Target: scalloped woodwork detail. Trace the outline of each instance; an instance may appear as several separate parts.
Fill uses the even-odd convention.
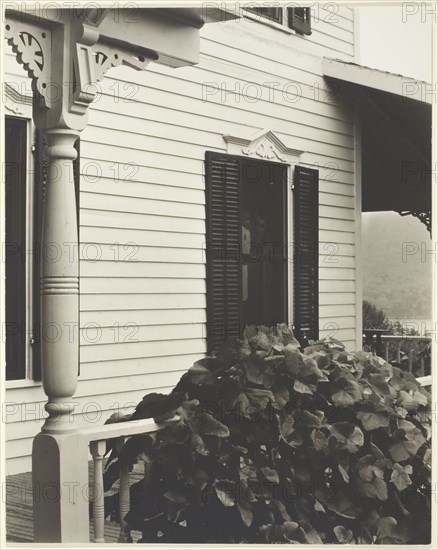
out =
[[[139,70],[142,70],[153,60],[141,55],[135,55],[117,48],[111,47],[98,43],[92,48],[92,54],[94,58],[96,71],[96,80],[101,81],[104,77],[105,73],[111,68],[123,65]]]
[[[22,65],[32,82],[32,89],[37,94],[37,98],[42,106],[47,108],[51,107],[52,101],[48,93],[50,89],[51,79],[51,33],[50,29],[35,25],[27,22],[17,21],[13,19],[7,19],[5,27],[5,36],[8,42],[16,56],[18,62]]]
[[[266,139],[258,141],[254,146],[242,149],[242,154],[253,157],[258,157],[264,159],[275,161],[286,162],[286,158],[275,148],[273,144]]]
[[[141,55],[136,55],[116,47],[112,47],[98,42],[98,35],[96,35],[96,43],[92,44],[80,42],[76,44],[73,62],[73,78],[74,86],[72,91],[70,108],[72,112],[81,113],[85,113],[88,106],[95,98],[98,90],[94,84],[103,80],[106,73],[109,69],[122,65],[128,66],[137,70],[142,70],[150,63],[151,59]]]
[[[276,134],[269,130],[262,130],[248,137],[228,135],[224,135],[223,138],[227,144],[229,154],[238,154],[267,160],[276,162],[289,163],[293,163],[304,151],[286,146]]]

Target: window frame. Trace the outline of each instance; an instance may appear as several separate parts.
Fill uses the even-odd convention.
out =
[[[288,256],[290,241],[289,239],[291,227],[289,215],[288,195],[291,195],[288,191],[289,172],[290,166],[285,163],[251,157],[236,156],[239,160],[241,170],[244,162],[258,162],[260,165],[265,164],[274,165],[283,167],[284,171],[283,181],[277,184],[282,187],[281,191],[282,197],[282,214],[284,223],[282,229],[283,244],[284,248],[283,255],[285,256],[284,260],[283,273],[284,278],[283,283],[284,303],[283,307],[284,323],[288,324],[291,320],[291,312],[289,307],[291,296],[291,292],[289,286],[290,275],[289,260]],[[249,259],[251,255],[244,254],[243,249],[242,242],[240,242],[240,272],[246,259],[249,264]],[[242,202],[243,190],[239,191],[239,226],[242,227],[242,215],[243,207]],[[243,320],[243,302],[241,299],[240,304],[240,316]]]
[[[289,28],[293,29],[297,34],[306,35],[308,36],[312,34],[311,23],[311,8],[307,7],[298,7],[296,8],[288,8],[287,19],[287,23]]]
[[[25,324],[24,331],[25,335],[24,350],[25,361],[24,368],[24,376],[16,379],[5,379],[6,388],[19,387],[25,385],[41,385],[41,381],[33,380],[34,372],[33,346],[36,336],[32,329],[36,314],[35,307],[35,297],[36,287],[35,280],[39,275],[39,263],[31,260],[38,257],[39,253],[35,246],[35,177],[35,163],[34,154],[36,134],[36,129],[31,117],[31,105],[29,110],[24,109],[18,113],[18,109],[12,114],[5,113],[4,123],[6,128],[6,119],[17,119],[26,121],[26,141],[25,145],[26,155],[26,177],[25,188],[26,192],[25,216],[25,237],[26,241],[25,260],[25,288],[24,292],[25,308]],[[9,212],[4,212],[6,217]]]
[[[284,25],[284,12],[283,7],[261,6],[255,6],[251,7],[244,8],[256,16],[264,18],[272,22],[276,23],[280,25]],[[268,13],[264,13],[260,11],[258,11],[263,9],[264,10],[275,10],[279,15],[279,17],[272,16]]]
[[[253,6],[249,5],[244,7],[246,17],[250,19],[275,28],[289,34],[293,33],[302,37],[312,35],[312,11],[310,7],[303,7],[289,8],[286,3],[285,5],[278,7],[271,6],[271,9],[276,9],[281,11],[281,22],[258,11],[260,9],[269,9],[270,6],[255,5]],[[306,10],[306,20],[293,13],[298,9],[299,10],[303,9]]]

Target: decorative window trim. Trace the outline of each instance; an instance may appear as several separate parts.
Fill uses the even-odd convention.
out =
[[[31,94],[23,94],[11,84],[7,82],[4,83],[5,111],[6,109],[5,115],[17,116],[31,120],[32,118],[32,110],[33,98]]]
[[[270,130],[263,129],[249,136],[225,134],[223,138],[227,145],[227,153],[231,155],[240,155],[293,165],[297,163],[300,156],[305,151],[287,146],[275,133]]]

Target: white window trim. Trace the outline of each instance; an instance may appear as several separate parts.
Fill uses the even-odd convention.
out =
[[[282,9],[282,23],[279,23],[268,18],[260,14],[255,13],[250,11],[251,5],[249,3],[248,7],[243,7],[244,14],[243,15],[243,19],[247,19],[258,22],[264,25],[274,28],[283,32],[287,34],[292,35],[291,34],[299,36],[303,38],[309,36],[296,31],[288,26],[288,7],[292,7],[286,4],[281,6],[277,6],[275,5],[271,7],[277,7]],[[270,7],[270,5],[257,5],[253,7]],[[293,7],[299,7],[298,5]]]
[[[244,19],[247,19],[258,22],[269,27],[271,27],[290,35],[293,34],[298,34],[292,29],[291,29],[284,23],[281,24],[266,17],[260,14],[256,14],[249,11],[245,7]],[[284,17],[287,17],[287,12],[285,7],[283,5],[283,21],[286,21]]]

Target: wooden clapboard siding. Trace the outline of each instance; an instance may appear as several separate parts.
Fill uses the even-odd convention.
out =
[[[170,311],[161,308],[156,310],[148,310],[148,314],[146,318],[142,310],[136,311],[122,310],[117,310],[118,318],[116,323],[114,323],[114,315],[113,311],[103,311],[81,312],[81,326],[84,328],[93,324],[97,324],[102,330],[105,328],[124,326],[130,323],[134,323],[138,326],[157,326],[166,325],[170,322],[175,324],[206,323],[206,313],[204,308],[180,308]]]
[[[97,403],[100,415],[96,422],[104,422],[116,408],[131,408],[148,391],[169,392],[182,373],[206,352],[205,185],[204,156],[206,150],[227,153],[223,135],[249,135],[265,128],[273,131],[288,146],[304,151],[300,158],[300,165],[319,170],[320,336],[333,336],[344,341],[350,349],[355,347],[356,305],[354,146],[354,122],[351,111],[344,107],[335,89],[328,86],[321,73],[322,56],[353,60],[354,50],[352,9],[315,6],[311,37],[303,37],[251,19],[203,26],[199,66],[172,69],[152,64],[141,73],[122,67],[110,71],[99,85],[99,94],[89,111],[89,124],[81,136],[80,248],[80,350],[81,372],[76,395],[75,420],[85,426]],[[40,384],[7,389],[7,401],[18,405],[7,417],[7,473],[29,470],[32,439],[42,426],[46,398]],[[29,81],[9,51],[5,63],[6,79],[30,91]]]

